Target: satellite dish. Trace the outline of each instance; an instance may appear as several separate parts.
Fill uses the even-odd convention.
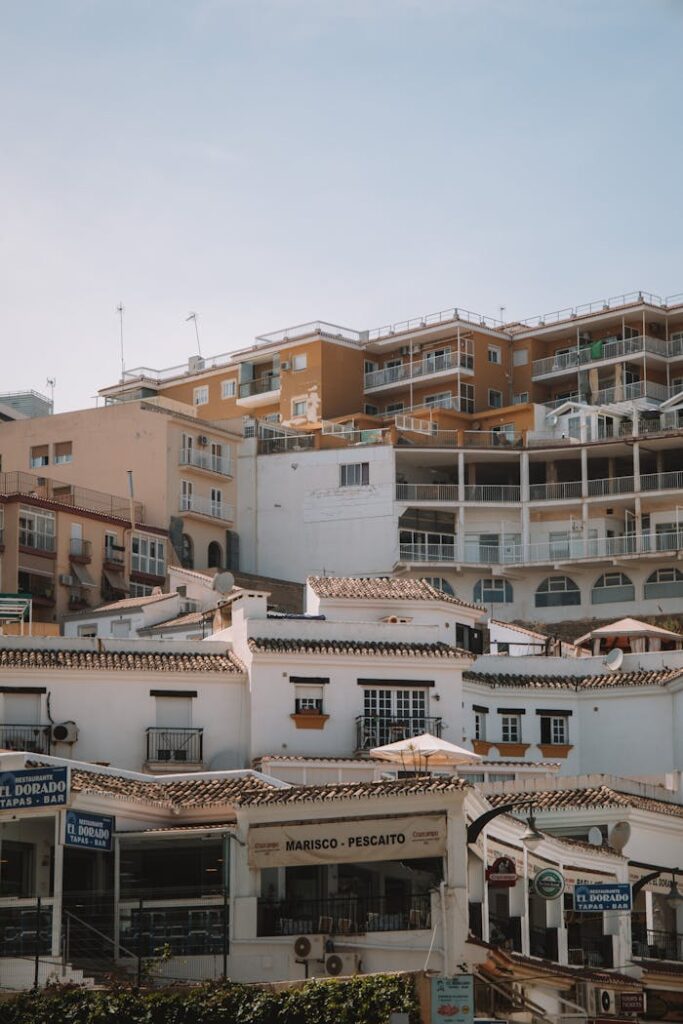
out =
[[[220,572],[213,578],[212,589],[222,594],[227,594],[231,592],[235,585],[235,580],[233,574],[229,572]]]
[[[594,826],[590,828],[588,835],[588,842],[592,845],[600,848],[603,844],[603,836],[601,831],[598,827]]]
[[[610,845],[616,852],[621,853],[623,849],[630,839],[631,833],[631,828],[629,823],[625,821],[619,821],[613,826],[609,833],[609,841]]]
[[[614,648],[603,660],[603,665],[611,672],[615,672],[619,670],[623,662],[623,651],[619,648]]]

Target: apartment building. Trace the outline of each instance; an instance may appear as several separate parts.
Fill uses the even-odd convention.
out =
[[[164,583],[169,563],[199,568],[223,567],[236,557],[234,459],[237,436],[223,426],[201,419],[194,407],[159,399],[150,401],[118,403],[104,407],[0,424],[0,457],[7,477],[31,473],[39,480],[49,480],[53,493],[71,489],[116,489],[119,494],[130,494],[131,480],[134,501],[119,499],[124,510],[132,534],[129,565],[130,597],[142,597]]]

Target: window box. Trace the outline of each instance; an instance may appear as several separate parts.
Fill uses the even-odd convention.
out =
[[[297,729],[313,729],[322,730],[330,716],[322,713],[314,709],[302,709],[301,711],[293,713],[290,716],[294,722]]]
[[[489,741],[481,739],[472,739],[472,745],[473,751],[478,754],[484,756],[488,755],[491,749],[495,744]]]
[[[539,743],[538,748],[543,756],[547,758],[564,758],[568,757],[569,753],[573,748],[573,744],[551,744]]]
[[[500,741],[493,744],[496,748],[501,756],[516,757],[524,757],[530,745],[531,744],[519,742],[504,742]]]

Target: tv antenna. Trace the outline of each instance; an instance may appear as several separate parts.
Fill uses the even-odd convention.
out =
[[[125,372],[124,349],[123,318],[125,308],[121,302],[120,302],[116,308],[116,312],[119,318],[120,347],[121,369],[121,382],[123,383]]]
[[[198,354],[201,358],[200,339],[199,340],[198,322],[198,314],[195,312],[191,312],[186,318],[186,322],[193,321],[194,325],[196,338]]]
[[[48,388],[50,388],[51,398],[51,413],[55,414],[54,413],[54,391],[56,384],[56,378],[52,377],[48,377],[46,381]]]

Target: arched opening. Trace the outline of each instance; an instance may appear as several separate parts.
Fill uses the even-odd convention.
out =
[[[535,607],[542,608],[577,605],[581,604],[581,597],[579,588],[573,580],[566,576],[553,576],[545,579],[538,587],[535,596]]]
[[[183,568],[190,569],[194,569],[194,552],[192,539],[188,534],[183,534],[181,542],[181,564]]]
[[[216,541],[211,541],[208,546],[208,568],[223,568],[223,557],[221,545]]]

